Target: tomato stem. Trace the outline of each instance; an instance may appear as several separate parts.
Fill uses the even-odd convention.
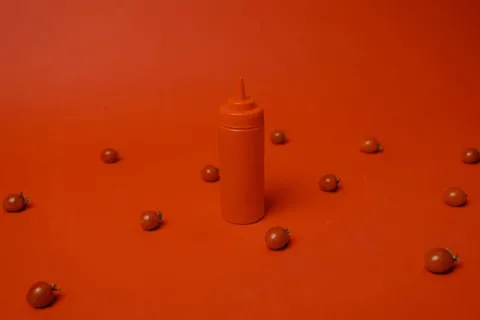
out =
[[[287,228],[285,228],[286,233],[289,234],[290,234],[290,230]]]
[[[160,212],[157,212],[158,215],[160,220],[163,220],[163,213],[159,211]]]
[[[383,149],[383,147],[380,143],[378,146],[378,151],[382,151]]]
[[[341,179],[339,178],[338,179],[337,177],[336,182],[338,185],[341,181]]]
[[[446,248],[447,251],[451,254],[452,254],[452,258],[454,262],[458,262],[459,260],[459,255],[457,252],[454,257],[454,255],[453,255],[451,250],[450,248]]]

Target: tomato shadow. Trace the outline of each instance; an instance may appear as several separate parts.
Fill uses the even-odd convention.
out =
[[[460,269],[460,270],[463,269],[463,262],[459,261],[458,261],[453,268],[452,268],[450,272],[453,272],[456,268],[457,270]]]
[[[154,233],[159,230],[165,227],[168,223],[166,220],[162,220],[162,223],[156,228],[148,230],[142,229],[141,230],[148,233]]]
[[[3,213],[7,213],[11,215],[17,215],[24,214],[24,213],[29,211],[30,209],[34,209],[35,207],[35,205],[30,202],[28,202],[24,208],[22,210],[5,212]]]
[[[446,276],[451,274],[455,272],[456,270],[464,268],[462,263],[458,263],[453,267],[451,268],[446,271],[437,273],[432,273],[435,275],[442,276]],[[427,271],[429,270],[427,269],[426,269]]]
[[[45,309],[49,309],[49,308],[54,306],[61,302],[64,298],[64,297],[61,293],[57,293],[56,295],[55,293],[55,298],[52,302],[47,305],[41,307],[37,307],[35,308],[41,310]]]
[[[288,243],[284,247],[277,249],[271,250],[274,251],[284,251],[290,249],[295,243],[295,239],[291,238],[290,238]]]
[[[334,194],[340,192],[342,192],[343,188],[344,187],[340,184],[338,184],[335,190],[329,191],[322,191],[325,193],[330,194]]]
[[[57,305],[60,303],[62,303],[63,299],[64,299],[64,295],[62,293],[58,293],[57,295],[56,293],[56,298],[54,300],[50,305],[50,306]]]
[[[210,184],[214,184],[215,183],[220,182],[221,179],[220,175],[217,179],[217,180],[212,181],[208,181],[202,180],[205,182]]]
[[[382,154],[385,152],[383,148],[377,151],[371,152],[362,152],[366,155],[369,156],[373,156],[377,155]]]
[[[457,208],[462,208],[470,206],[470,202],[472,201],[468,200],[466,202],[460,205],[454,205],[454,206],[446,204],[450,207],[454,209]]]
[[[295,238],[292,238],[292,236],[289,240],[288,244],[283,248],[280,250],[287,250],[293,246],[297,245],[296,244],[296,242]]]
[[[285,138],[285,141],[282,143],[275,143],[270,140],[269,139],[269,143],[275,147],[280,148],[283,146],[284,146],[290,143],[292,141],[288,138]]]
[[[470,205],[471,200],[469,199],[467,199],[464,203],[457,207],[460,208],[471,206]]]

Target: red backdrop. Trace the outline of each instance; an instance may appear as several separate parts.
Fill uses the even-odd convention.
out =
[[[477,285],[480,280],[479,227],[480,191],[478,166],[464,166],[459,159],[463,148],[479,146],[479,8],[474,1],[236,1],[159,1],[107,0],[35,1],[3,1],[0,7],[0,146],[0,194],[23,191],[32,201],[32,208],[20,214],[3,214],[0,220],[0,278],[3,288],[0,298],[0,314],[3,319],[195,319],[463,319],[478,319]],[[202,184],[198,171],[207,163],[216,164],[216,131],[218,106],[227,100],[239,76],[244,76],[248,92],[266,109],[266,129],[283,128],[291,140],[286,146],[266,146],[266,192],[274,205],[261,223],[244,227],[227,225],[220,218],[218,196],[219,184]],[[463,262],[455,272],[445,277],[429,275],[423,268],[423,255],[430,247],[449,246],[458,251]],[[51,309],[35,311],[26,304],[25,293],[35,279],[58,283],[64,295]],[[293,245],[284,252],[269,252],[264,245],[264,232],[273,224],[291,228]],[[146,209],[163,210],[167,225],[153,234],[140,231],[139,214]],[[470,196],[467,208],[448,209],[440,200],[445,187],[461,186]],[[335,173],[343,179],[343,188],[337,194],[321,194],[315,182],[323,173]],[[383,154],[368,156],[357,152],[361,137],[375,135],[386,148]],[[100,150],[112,146],[120,151],[124,160],[108,167],[99,161]]]

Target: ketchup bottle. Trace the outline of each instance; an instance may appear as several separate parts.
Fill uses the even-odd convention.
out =
[[[219,145],[218,150],[220,170],[220,180],[221,210],[223,218],[230,223],[243,225],[255,223],[263,218],[265,209],[264,198],[264,110],[256,105],[255,101],[246,95],[243,79],[240,79],[239,86],[235,95],[224,105],[220,109]]]

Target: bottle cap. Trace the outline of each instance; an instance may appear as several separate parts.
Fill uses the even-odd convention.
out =
[[[229,99],[227,104],[220,107],[220,119],[221,125],[236,129],[244,129],[256,127],[262,125],[264,122],[264,114],[263,109],[257,106],[255,102],[251,97],[247,96],[243,78],[241,78],[235,91],[235,94]]]

